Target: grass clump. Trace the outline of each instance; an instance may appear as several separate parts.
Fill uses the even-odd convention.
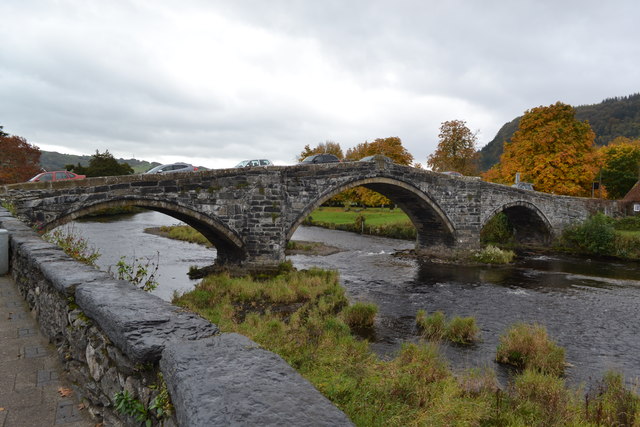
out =
[[[532,324],[518,323],[510,328],[507,332],[500,337],[500,342],[497,349],[496,362],[513,365],[519,368],[537,370],[543,373],[555,375],[563,375],[565,366],[565,350],[549,339],[546,329],[542,325],[536,324]]]
[[[476,323],[475,317],[462,317],[456,316],[448,322],[446,330],[446,337],[451,341],[460,344],[469,344],[478,340],[480,330]]]
[[[444,338],[446,334],[446,315],[441,311],[437,311],[429,315],[425,310],[419,310],[416,315],[416,324],[421,333],[424,338],[435,340],[440,340]]]
[[[488,245],[480,251],[475,253],[473,257],[475,261],[488,264],[507,264],[513,261],[515,254],[512,250],[503,250],[499,248],[492,245]]]
[[[478,340],[480,331],[474,317],[461,317],[457,316],[448,321],[445,315],[442,311],[437,311],[429,315],[423,310],[419,310],[416,315],[416,324],[422,336],[427,339],[436,340],[446,339],[459,344],[470,344]]]
[[[378,311],[378,307],[374,304],[370,303],[363,303],[359,302],[344,308],[342,312],[342,317],[348,326],[358,328],[369,328],[373,326],[376,315]]]
[[[204,245],[211,248],[212,244],[202,234],[190,226],[186,225],[174,225],[172,226],[163,226],[159,227],[159,231],[164,234],[168,237],[176,240],[180,240]]]

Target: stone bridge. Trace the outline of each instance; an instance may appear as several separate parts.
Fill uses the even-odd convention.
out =
[[[137,206],[165,213],[192,226],[203,234],[217,249],[217,262],[221,264],[236,264],[249,268],[275,266],[284,260],[286,244],[296,229],[311,212],[332,197],[353,187],[362,186],[385,195],[407,214],[417,229],[416,249],[451,248],[478,248],[481,228],[496,214],[504,212],[514,226],[517,239],[524,242],[546,242],[559,233],[569,224],[586,219],[590,213],[601,211],[611,215],[617,214],[617,202],[554,195],[483,182],[473,177],[457,177],[384,162],[354,162],[348,163],[259,168],[229,169],[161,175],[133,175],[58,182],[16,184],[0,186],[0,199],[25,223],[44,231],[100,209],[124,206]]]

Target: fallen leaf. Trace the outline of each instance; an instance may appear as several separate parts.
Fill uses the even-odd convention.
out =
[[[58,393],[63,397],[67,397],[71,396],[73,392],[72,389],[61,387],[58,388]]]
[[[0,407],[0,411],[4,411],[5,409],[6,408]]]
[[[77,409],[80,410],[82,410],[86,408],[86,407],[85,403],[81,403],[77,405]]]

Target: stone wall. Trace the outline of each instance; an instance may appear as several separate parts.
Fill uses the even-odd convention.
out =
[[[43,332],[56,347],[62,363],[88,410],[107,425],[139,425],[132,417],[125,416],[115,410],[115,394],[126,391],[147,409],[155,403],[162,403],[162,397],[168,390],[174,409],[171,416],[158,419],[154,410],[148,410],[153,424],[190,426],[239,425],[351,425],[349,419],[278,356],[261,348],[249,339],[240,335],[220,333],[215,325],[122,281],[115,280],[105,273],[71,259],[58,247],[44,241],[34,231],[0,207],[0,227],[10,231],[10,272],[37,319]]]

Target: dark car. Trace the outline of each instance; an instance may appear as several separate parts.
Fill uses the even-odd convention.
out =
[[[387,163],[393,163],[392,159],[384,155],[378,154],[375,155],[367,156],[359,160],[361,162],[372,162],[381,161]]]
[[[30,179],[29,178],[29,182],[41,182],[56,181],[69,180],[82,179],[86,178],[86,176],[67,171],[52,171],[50,172],[43,172],[38,174]]]
[[[338,157],[332,154],[325,153],[323,154],[318,154],[309,156],[302,160],[300,164],[309,164],[330,163],[339,163],[340,161]]]
[[[184,163],[172,163],[174,164],[169,164],[157,166],[144,173],[147,174],[159,174],[179,172],[193,172],[199,169],[190,164]]]
[[[270,160],[266,159],[256,159],[252,160],[244,160],[233,167],[236,168],[251,167],[262,166],[273,166],[273,164]]]

